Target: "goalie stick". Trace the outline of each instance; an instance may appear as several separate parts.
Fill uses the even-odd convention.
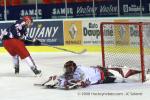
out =
[[[47,84],[46,86],[46,82],[47,83],[50,81],[54,80],[54,77],[50,77],[50,79],[43,83],[35,83],[34,86],[38,86],[43,87],[50,89],[59,89],[68,90],[75,89],[81,87],[81,82],[80,81],[78,82],[73,82],[72,80],[68,80],[68,83],[70,83],[65,86],[61,87],[58,82],[57,82],[53,84]]]
[[[42,85],[44,84],[34,84],[34,86],[38,86],[47,88],[48,89],[58,89],[69,90],[78,88],[80,86],[78,84],[74,84],[70,86],[66,87],[68,88],[62,87],[60,87],[56,84]]]
[[[58,84],[58,83],[46,85],[45,84],[41,84],[35,83],[34,86],[38,86],[47,88],[48,89],[57,89],[70,90],[75,89],[81,86],[79,83],[72,83],[71,85],[67,85],[67,87],[60,87]]]
[[[86,52],[87,50],[88,49],[84,49],[78,52],[77,52],[63,48],[58,47],[49,45],[50,44],[42,43],[40,44],[46,46],[47,46],[60,50],[73,53],[76,54],[82,54]]]

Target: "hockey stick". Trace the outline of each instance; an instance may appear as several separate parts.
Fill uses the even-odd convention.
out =
[[[49,45],[49,44],[44,43],[40,43],[42,44],[40,45],[47,46],[60,50],[73,53],[76,54],[82,54],[86,52],[87,50],[88,49],[84,49],[78,52],[77,52],[70,50],[58,47]]]
[[[53,78],[55,77],[56,79],[56,76],[51,76],[50,76],[48,80],[43,83],[35,83],[34,86],[43,86],[47,83],[55,79]]]
[[[47,46],[60,50],[73,53],[76,54],[82,54],[86,52],[87,50],[86,49],[80,50],[82,51],[77,52],[70,50],[58,47],[49,45],[49,44],[41,42],[41,45]],[[37,40],[37,36],[34,36],[33,40]],[[30,41],[30,40],[29,39],[29,41]],[[32,42],[33,42],[33,41],[32,40]]]
[[[44,84],[36,83],[32,85],[36,86],[44,86]]]
[[[76,54],[82,54],[86,52],[87,50],[88,49],[84,49],[78,52],[77,52],[63,48],[62,48],[55,46],[50,45],[46,43],[40,42],[40,45],[51,47],[56,49],[64,51],[69,52]],[[33,41],[31,40],[27,40],[28,42],[32,42],[33,44]],[[33,40],[37,40],[35,37]]]
[[[69,86],[65,87],[60,87],[58,84],[58,83],[46,85],[44,84],[42,84],[38,83],[40,84],[36,83],[35,82],[34,86],[44,87],[48,89],[59,89],[68,90],[75,89],[81,86],[79,85],[81,84],[75,84],[75,83]]]
[[[53,80],[53,77],[50,77],[50,79],[43,83],[35,83],[34,86],[38,86],[43,87],[50,89],[59,89],[68,90],[75,89],[81,87],[81,82],[74,82],[76,83],[72,82],[72,80],[67,81],[70,83],[64,87],[59,86],[59,83],[57,82],[53,84],[50,84],[46,85],[47,82],[48,84],[48,82]]]

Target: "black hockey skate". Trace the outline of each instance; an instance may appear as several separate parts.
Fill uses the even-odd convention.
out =
[[[36,69],[38,68],[31,67],[31,68],[35,75],[41,75],[41,70]]]
[[[15,68],[15,74],[19,74],[19,65],[15,65],[14,70]]]

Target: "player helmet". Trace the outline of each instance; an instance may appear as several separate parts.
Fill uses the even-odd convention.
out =
[[[75,62],[70,60],[71,61],[67,61],[64,65],[65,71],[67,73],[74,73],[74,71],[75,71],[77,67]]]
[[[25,16],[22,18],[25,23],[27,27],[29,27],[33,25],[33,20],[31,16]]]
[[[33,20],[31,16],[25,16],[22,18],[25,22],[31,20],[29,21],[33,22]]]

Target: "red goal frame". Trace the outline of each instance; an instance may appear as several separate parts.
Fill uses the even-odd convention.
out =
[[[141,78],[142,82],[144,82],[146,77],[145,78],[145,73],[144,58],[144,54],[143,39],[143,31],[142,33],[143,26],[142,28],[143,24],[142,22],[102,22],[100,23],[100,27],[101,41],[101,46],[102,60],[102,66],[105,67],[105,53],[104,38],[104,31],[102,30],[104,30],[103,26],[107,24],[112,25],[110,24],[115,25],[120,25],[118,24],[125,25],[138,25],[139,27],[139,35],[140,39],[139,37],[140,41],[139,39],[140,44],[139,49],[140,47],[140,59],[141,63],[140,61],[141,65],[140,64],[141,68]],[[145,22],[144,24],[146,24]]]

